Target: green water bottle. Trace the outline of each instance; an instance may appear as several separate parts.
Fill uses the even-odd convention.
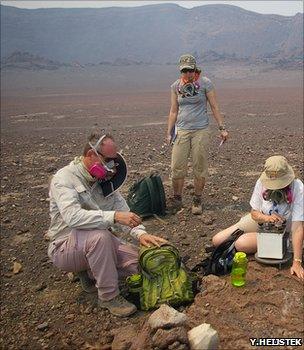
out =
[[[127,277],[126,281],[127,283],[128,288],[129,296],[130,301],[135,304],[139,309],[140,305],[140,293],[142,286],[142,276],[139,274],[134,274],[132,275]]]
[[[231,273],[231,281],[232,285],[236,287],[240,287],[244,286],[246,281],[245,280],[248,260],[246,254],[243,252],[237,252],[234,257],[233,260],[232,268]]]

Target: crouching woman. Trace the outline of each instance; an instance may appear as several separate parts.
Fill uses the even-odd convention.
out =
[[[214,246],[217,246],[225,240],[237,229],[243,230],[244,234],[238,238],[235,244],[236,250],[254,254],[257,250],[257,232],[259,223],[275,223],[280,224],[286,221],[287,228],[291,233],[292,237],[293,255],[293,261],[290,272],[304,281],[304,270],[302,266],[303,232],[304,211],[303,210],[303,184],[300,179],[296,179],[293,169],[288,163],[285,157],[281,156],[272,156],[266,160],[264,170],[256,183],[250,202],[251,208],[251,213],[241,218],[239,222],[221,231],[214,236],[212,240]]]

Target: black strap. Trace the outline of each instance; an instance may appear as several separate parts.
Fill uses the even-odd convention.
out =
[[[155,199],[154,188],[153,183],[150,177],[148,178],[146,178],[146,182],[147,186],[150,196],[151,203],[152,209],[152,213],[153,213],[157,212],[157,204]]]
[[[162,214],[160,215],[165,215],[166,206],[166,202],[165,193],[163,185],[161,178],[158,174],[152,174],[150,177],[153,183],[157,189],[159,197],[159,204],[158,202],[159,207],[157,212],[159,212]]]
[[[200,270],[202,270],[203,275],[207,275],[211,273],[216,274],[217,273],[216,268],[216,264],[213,263],[214,259],[214,258],[217,254],[220,247],[222,245],[228,242],[228,241],[232,241],[226,252],[222,258],[225,262],[223,268],[224,266],[224,273],[228,273],[227,255],[230,254],[235,247],[235,241],[245,232],[239,229],[236,229],[228,238],[217,247],[215,248],[210,257],[207,258],[203,260],[192,268],[191,271],[196,272]]]

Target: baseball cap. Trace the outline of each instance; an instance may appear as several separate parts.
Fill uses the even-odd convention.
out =
[[[185,54],[181,56],[179,60],[179,66],[180,72],[183,69],[187,68],[190,69],[195,69],[196,67],[196,60],[192,55],[188,54]]]

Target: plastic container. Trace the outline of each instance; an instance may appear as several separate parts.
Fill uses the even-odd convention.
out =
[[[139,274],[133,274],[135,275],[128,276],[126,280],[128,288],[128,292],[130,301],[133,302],[138,308],[140,305],[140,294],[142,286],[142,276]]]
[[[232,268],[231,273],[231,282],[233,286],[237,287],[241,287],[245,285],[246,281],[246,276],[248,260],[246,254],[243,252],[237,252],[234,257],[233,260]]]

